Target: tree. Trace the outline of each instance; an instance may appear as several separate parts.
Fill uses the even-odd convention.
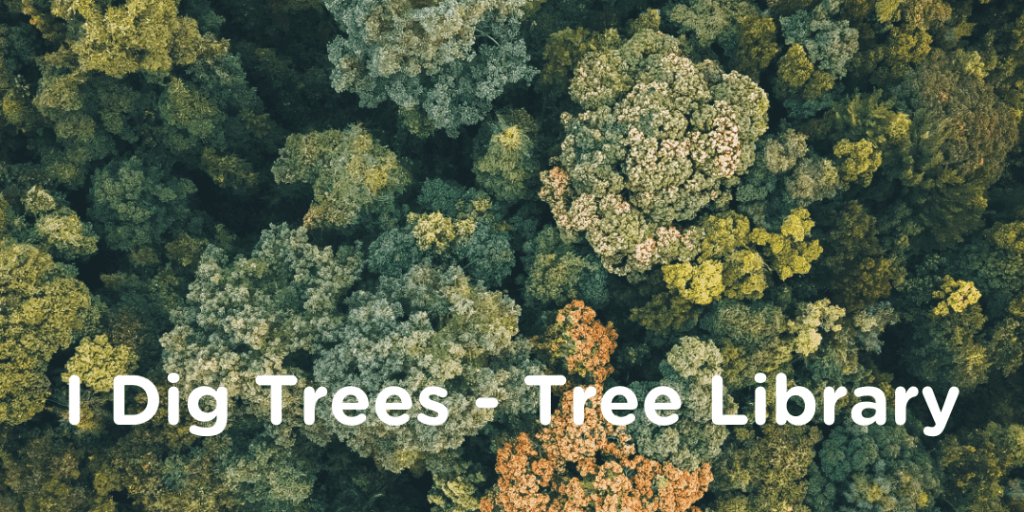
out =
[[[794,209],[782,224],[781,232],[777,234],[768,232],[762,228],[756,228],[751,231],[751,241],[758,246],[766,246],[769,263],[783,282],[796,274],[807,274],[811,268],[810,264],[820,256],[822,250],[817,240],[804,241],[809,235],[814,223],[809,217],[810,213],[804,209]]]
[[[852,312],[840,320],[842,326],[823,336],[822,344],[818,350],[808,356],[805,362],[816,388],[820,390],[828,386],[834,387],[841,382],[848,388],[854,388],[880,380],[876,373],[872,371],[873,361],[869,354],[882,354],[884,342],[880,337],[882,333],[900,320],[893,306],[884,300],[872,304],[866,308]]]
[[[813,222],[808,219],[809,213],[803,209],[794,209],[782,224],[780,233],[771,233],[760,227],[751,229],[749,219],[737,213],[729,212],[721,217],[711,215],[702,220],[691,232],[697,258],[677,264],[663,265],[661,269],[667,292],[658,293],[642,307],[633,309],[631,318],[647,328],[661,334],[667,334],[697,320],[700,306],[706,306],[725,298],[741,300],[762,298],[769,286],[770,270],[774,269],[780,279],[784,281],[797,274],[805,274],[810,271],[810,265],[822,252],[817,240],[805,241]],[[755,247],[764,247],[764,255],[756,251]]]
[[[585,422],[581,425],[572,424],[571,400],[563,400],[559,410],[553,415],[551,424],[533,436],[523,433],[499,451],[496,469],[499,475],[496,492],[480,501],[481,511],[551,511],[571,509],[616,509],[626,511],[687,511],[703,495],[712,479],[710,468],[706,463],[697,471],[692,473],[675,468],[670,462],[662,464],[638,455],[623,427],[610,427],[599,418],[596,409],[592,404],[585,409]],[[596,400],[603,395],[599,389]]]
[[[827,139],[834,149],[839,148],[838,156],[845,157],[853,147],[864,146],[864,141],[869,142],[873,150],[881,152],[882,161],[879,167],[890,175],[901,175],[912,171],[914,159],[911,153],[912,142],[910,136],[912,121],[910,116],[894,108],[896,101],[892,98],[883,101],[884,92],[878,91],[870,95],[856,94],[843,104],[834,106],[825,116],[823,129],[828,131]],[[849,177],[857,177],[865,186],[872,182],[865,174],[866,169],[845,174]],[[863,164],[855,165],[850,170],[862,168]],[[817,138],[818,132],[812,131],[810,135]]]
[[[909,187],[908,200],[914,207],[921,222],[935,237],[941,245],[962,241],[964,235],[982,226],[981,215],[985,208],[987,189],[1000,178],[1007,153],[1017,141],[1019,117],[1010,111],[984,82],[971,75],[957,72],[955,62],[943,52],[935,49],[920,68],[908,78],[908,84],[914,92],[910,106],[915,112],[913,120],[914,170],[898,176],[902,183]]]
[[[577,300],[561,309],[543,348],[560,366],[564,364],[576,379],[591,383],[598,392],[584,408],[584,423],[576,425],[573,419],[573,399],[563,397],[549,424],[535,434],[522,433],[498,451],[496,469],[500,478],[492,492],[479,502],[482,512],[507,511],[605,510],[642,511],[687,511],[703,495],[712,479],[709,465],[705,463],[693,472],[677,469],[670,463],[660,463],[637,454],[625,427],[612,425],[599,418],[596,403],[600,403],[605,379],[613,370],[608,364],[617,336],[611,325],[603,326],[597,321],[595,312]]]
[[[167,425],[166,408],[162,407],[148,428],[137,427],[96,453],[89,464],[94,474],[92,484],[99,494],[107,496],[126,494],[136,506],[160,512],[186,509],[207,512],[221,510],[240,511],[256,509],[276,509],[307,510],[320,504],[312,494],[317,474],[325,465],[318,465],[317,454],[322,448],[300,439],[279,438],[276,444],[268,435],[259,433],[252,419],[228,432],[198,442],[199,438],[189,433],[187,425]]]
[[[829,207],[823,221],[824,234],[822,241],[824,268],[828,269],[826,278],[830,289],[839,304],[852,309],[860,309],[888,297],[892,292],[894,286],[901,283],[906,272],[897,259],[886,253],[878,237],[877,219],[869,214],[859,202],[851,201],[834,205]]]
[[[990,356],[992,348],[983,334],[983,329],[987,320],[978,301],[982,297],[973,283],[954,279],[948,275],[940,278],[935,274],[908,280],[912,289],[906,300],[913,305],[913,312],[917,325],[913,338],[914,342],[905,346],[903,355],[905,360],[915,362],[910,372],[929,382],[937,382],[965,388],[971,388],[987,381],[989,369],[994,362]]]
[[[250,256],[231,259],[225,251],[213,245],[208,246],[202,256],[182,308],[170,313],[175,327],[160,338],[164,371],[178,374],[183,395],[196,387],[215,383],[227,387],[229,396],[238,398],[245,407],[232,413],[270,417],[270,396],[254,381],[258,375],[296,375],[300,384],[288,390],[285,400],[301,402],[301,390],[312,377],[312,370],[298,363],[338,341],[338,330],[343,326],[342,301],[359,278],[363,263],[358,247],[321,248],[309,243],[305,228],[290,229],[282,224],[265,229]],[[302,420],[297,416],[288,415],[286,426],[295,427]]]
[[[137,368],[138,356],[129,345],[111,345],[107,335],[98,335],[91,339],[86,338],[76,347],[75,354],[68,362],[64,376],[65,380],[72,375],[80,376],[82,383],[97,392],[111,392],[113,388],[113,379],[119,375],[130,375]]]
[[[360,0],[353,2],[324,2],[344,32],[328,46],[329,57],[335,68],[330,76],[334,87],[338,92],[349,91],[359,94],[361,106],[375,107],[385,100],[393,101],[410,116],[423,115],[433,127],[444,129],[450,137],[455,137],[459,127],[481,122],[506,85],[531,80],[537,71],[529,66],[525,43],[518,36],[518,26],[527,0],[451,0],[416,3],[388,0],[382,4],[375,0]]]
[[[531,254],[524,266],[529,269],[526,284],[527,302],[534,301],[547,306],[566,303],[573,300],[581,300],[596,307],[604,306],[610,298],[607,288],[607,274],[596,257],[592,253],[588,254],[574,245],[565,243],[558,233],[557,228],[550,226],[542,230],[538,236],[530,244]]]
[[[802,46],[810,62],[836,79],[842,79],[846,74],[846,64],[858,50],[858,31],[849,27],[849,22],[845,20],[835,21],[830,18],[837,13],[842,3],[834,0],[825,0],[810,11],[801,10],[790,16],[780,17],[780,24],[787,44],[791,45],[798,44]]]
[[[313,202],[304,219],[304,225],[311,227],[344,227],[352,225],[362,218],[373,221],[387,227],[395,222],[394,199],[411,181],[410,175],[394,153],[382,146],[361,126],[353,125],[343,132],[334,130],[289,136],[272,170],[277,183],[303,182],[313,185]]]
[[[492,202],[491,197],[484,192],[437,179],[430,179],[423,184],[418,201],[426,213],[412,212],[406,215],[406,226],[392,229],[382,234],[370,245],[369,268],[372,272],[393,277],[403,274],[418,262],[429,261],[441,267],[458,265],[473,279],[482,281],[490,286],[499,286],[510,273],[515,262],[515,255],[510,244],[509,225],[503,217],[504,208]]]
[[[596,32],[580,27],[575,28],[566,28],[552,33],[545,44],[543,55],[545,64],[538,79],[538,85],[551,91],[551,94],[563,94],[567,92],[575,70],[586,54],[592,51],[599,51],[620,46],[621,40],[618,32],[611,29],[604,32]]]
[[[730,512],[747,512],[781,510],[797,512],[808,512],[804,503],[808,490],[806,477],[815,455],[814,447],[821,439],[821,432],[815,427],[807,426],[799,427],[791,425],[779,426],[770,418],[763,427],[733,427],[731,431],[735,441],[726,446],[716,466],[721,476],[710,486],[715,495],[713,509]]]
[[[190,180],[174,177],[160,164],[147,163],[136,156],[124,161],[113,161],[94,175],[91,196],[90,218],[97,222],[97,230],[110,248],[130,252],[145,245],[164,243],[169,232],[186,227],[189,218],[188,196],[196,192],[196,187]]]
[[[696,317],[695,307],[708,305],[724,297],[736,299],[759,299],[768,286],[767,266],[760,254],[750,248],[752,241],[749,221],[745,217],[731,212],[723,217],[709,216],[699,224],[697,243],[700,253],[694,261],[662,266],[661,271],[669,293],[656,297],[643,309],[634,311],[634,317],[648,328],[660,332],[664,330],[650,321],[658,316],[669,315],[681,318]],[[660,309],[658,303],[667,300],[671,305],[669,310],[660,315],[646,315],[641,313],[645,308],[649,314]]]
[[[818,461],[811,465],[807,503],[814,511],[900,511],[933,510],[942,491],[939,466],[925,447],[901,425],[889,424],[882,426],[873,425],[868,428],[854,425],[848,420],[844,424],[832,430],[824,441],[818,455]]]
[[[724,200],[754,159],[754,142],[766,129],[767,97],[750,79],[737,73],[724,74],[709,62],[696,65],[678,54],[678,44],[669,36],[641,30],[619,49],[589,54],[570,86],[570,95],[586,110],[577,116],[563,114],[567,136],[562,145],[561,166],[541,174],[541,197],[550,205],[557,224],[568,237],[584,234],[608,271],[618,274],[635,276],[657,264],[675,261],[692,249],[688,233],[674,224],[692,219],[714,200]]]
[[[830,160],[820,157],[808,147],[806,134],[790,129],[782,133],[763,138],[758,142],[757,158],[743,181],[736,189],[735,196],[739,203],[737,210],[747,215],[754,225],[767,229],[778,230],[795,209],[803,209],[815,203],[832,198],[849,188],[840,178],[839,172]]]
[[[554,322],[548,329],[544,336],[533,340],[534,346],[547,356],[549,365],[569,374],[568,378],[573,382],[602,382],[615,370],[608,364],[617,345],[618,335],[611,324],[603,325],[596,318],[596,312],[581,301],[575,299],[558,311]]]
[[[99,238],[94,232],[90,223],[82,222],[77,213],[69,207],[60,195],[54,196],[41,187],[35,185],[25,193],[21,200],[23,209],[10,209],[8,231],[11,238],[23,243],[28,243],[48,252],[56,258],[68,260],[86,257],[96,252]],[[8,210],[8,206],[5,202],[0,209]],[[23,215],[15,215],[18,210],[23,211]],[[7,224],[1,220],[0,224]]]
[[[792,44],[779,62],[778,73],[776,77],[775,86],[776,93],[783,97],[789,97],[798,96],[805,100],[813,100],[819,98],[834,87],[836,79],[830,74],[815,68],[803,46],[799,44]]]
[[[703,462],[714,462],[721,452],[721,448],[729,433],[725,426],[713,424],[711,416],[711,379],[722,372],[723,359],[719,350],[712,342],[689,336],[679,338],[659,367],[662,377],[661,381],[636,383],[629,385],[639,397],[644,396],[656,386],[667,386],[677,391],[682,399],[682,407],[677,413],[680,419],[671,427],[658,427],[649,422],[644,415],[639,415],[635,421],[626,428],[636,444],[639,454],[660,462],[668,461],[677,468],[688,471],[696,471]],[[736,407],[730,395],[726,394],[724,408],[727,413],[734,413]]]
[[[84,327],[84,318],[91,305],[91,297],[85,285],[75,277],[76,271],[69,265],[54,262],[49,255],[30,245],[15,243],[3,237],[0,241],[0,372],[3,376],[0,382],[0,423],[16,425],[27,421],[43,409],[45,400],[50,394],[51,383],[46,374],[47,367],[54,354],[71,346],[75,339],[75,333]]]
[[[509,201],[525,199],[536,195],[536,187],[539,183],[537,177],[540,171],[539,155],[535,148],[538,126],[531,116],[523,109],[499,111],[495,120],[487,123],[477,136],[477,156],[474,162],[473,171],[477,178],[477,182],[499,200]]]
[[[415,393],[431,385],[447,389],[447,396],[443,401],[450,414],[442,429],[414,421],[401,427],[386,426],[374,414],[358,427],[347,426],[331,421],[328,430],[362,456],[372,457],[382,467],[396,473],[408,468],[423,469],[427,459],[454,450],[493,419],[514,416],[532,407],[516,389],[537,365],[529,360],[529,343],[517,335],[520,307],[501,292],[489,292],[478,283],[473,285],[459,267],[439,268],[421,263],[399,277],[382,276],[375,291],[356,291],[345,301],[348,311],[346,322],[330,332],[334,342],[320,350],[314,364],[315,380],[332,390],[353,385],[371,394],[393,385]],[[496,397],[501,405],[495,410],[479,409],[474,405],[477,397]],[[433,416],[417,401],[408,414],[415,419],[420,412]],[[324,418],[330,418],[330,405],[322,402],[317,413]]]
[[[89,0],[76,2],[68,2],[64,9],[53,9],[57,15],[77,23],[76,15],[81,17],[80,28],[85,30],[83,36],[72,43],[71,50],[78,56],[82,71],[98,70],[119,79],[129,73],[143,71],[154,74],[168,73],[173,66],[190,64],[211,45],[212,41],[200,35],[196,21],[190,18],[178,16],[177,2],[173,0],[129,0],[126,4],[109,6]]]
[[[113,499],[94,490],[89,479],[91,472],[84,468],[88,451],[75,443],[72,437],[55,429],[33,430],[15,434],[7,433],[0,439],[3,446],[0,450],[0,484],[4,497],[0,502],[5,507],[13,510],[93,512],[112,512],[116,509]]]
[[[779,51],[776,41],[778,36],[775,21],[771,18],[756,16],[746,16],[739,20],[740,26],[737,53],[735,59],[737,63],[736,68],[740,72],[756,79],[762,70],[768,67]]]
[[[727,299],[718,302],[701,317],[699,326],[715,339],[724,359],[722,376],[727,387],[739,386],[757,372],[772,373],[798,356],[806,356],[819,349],[823,339],[823,334],[843,329],[839,321],[845,314],[845,310],[831,305],[828,298],[811,303],[799,302],[787,304],[783,308],[766,300],[747,303]]]
[[[749,23],[754,20],[750,16],[757,17],[757,9],[750,3],[734,0],[688,0],[676,4],[668,10],[668,21],[681,27],[685,34],[691,34],[700,48],[708,48],[714,43],[719,43],[726,52],[732,52],[740,45],[741,33],[750,27],[740,22]],[[760,33],[767,27],[762,22],[755,22]],[[749,50],[755,49],[750,45]]]
[[[946,472],[944,481],[950,503],[958,509],[972,512],[981,510],[1002,511],[1010,510],[1003,495],[1008,472],[1024,464],[1024,428],[1016,424],[1003,425],[991,422],[984,427],[943,438],[939,455],[940,463]]]

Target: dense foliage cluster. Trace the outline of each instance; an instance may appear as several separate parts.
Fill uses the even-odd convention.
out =
[[[424,511],[1021,512],[1024,502],[1024,3],[983,0],[3,0],[0,4],[0,512]],[[753,416],[758,371],[820,392],[830,387],[960,387],[956,409],[941,437],[924,435],[929,410],[920,397],[911,401],[904,421],[863,427],[848,420],[856,398],[839,399],[834,424],[818,414],[805,426],[775,424],[775,389],[766,385],[767,423],[729,427],[712,424],[711,378],[722,375],[724,413]],[[359,426],[337,422],[329,396],[305,410],[303,387],[364,390],[445,388],[445,424],[386,425],[370,409]],[[677,423],[659,427],[638,409],[634,423],[615,427],[598,413],[601,396],[620,385],[640,397],[663,385],[680,393]],[[130,428],[113,423],[114,375],[141,375],[154,383],[163,402],[153,420]],[[227,388],[230,419],[221,435],[199,437],[184,397],[201,386]],[[537,421],[537,393],[522,380],[536,374],[565,375],[548,425]],[[271,422],[272,397],[259,375],[295,375],[282,394],[283,417]],[[81,421],[69,423],[69,378],[81,378]],[[573,409],[571,386],[594,386],[596,394],[580,412]],[[180,421],[172,420],[165,403],[172,386],[180,392]],[[128,393],[129,412],[142,410],[145,393]],[[495,410],[475,407],[477,397],[498,398]],[[408,415],[433,413],[415,398]]]

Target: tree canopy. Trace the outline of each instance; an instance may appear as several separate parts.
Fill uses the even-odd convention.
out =
[[[4,0],[0,2],[0,512],[260,512],[693,511],[726,512],[1019,512],[1024,510],[1024,152],[1024,2],[979,0]],[[804,399],[776,401],[775,375],[820,397],[844,387],[830,420],[821,401],[805,425],[777,424],[777,404],[795,416]],[[665,391],[656,406],[672,407],[677,421],[661,426],[638,406],[629,425],[606,421],[600,406]],[[129,416],[145,412],[150,394],[130,385],[122,398],[115,376],[145,377],[158,393],[157,413],[140,425],[119,425],[118,397]],[[532,375],[563,375],[567,384],[552,387],[551,422],[541,423]],[[852,394],[865,386],[883,391],[887,423],[862,426],[854,419],[875,397]],[[932,436],[933,400],[955,386],[959,397],[939,436]],[[764,419],[737,426],[713,424],[716,377],[722,377],[721,413]],[[291,376],[278,398],[259,376]],[[574,386],[594,393],[576,408]]]

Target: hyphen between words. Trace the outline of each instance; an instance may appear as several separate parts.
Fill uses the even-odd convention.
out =
[[[154,384],[144,377],[122,375],[114,378],[114,422],[118,425],[140,425],[154,418],[160,403],[159,392]],[[191,426],[189,432],[199,436],[215,436],[225,430],[228,413],[228,393],[225,387],[214,389],[205,386],[195,388],[187,397],[187,410],[193,419],[201,423],[214,422],[211,427]],[[780,425],[807,425],[817,412],[817,402],[811,390],[801,386],[789,387],[786,375],[779,372],[776,376],[776,394],[775,421]],[[349,385],[338,390],[332,397],[331,410],[335,420],[347,426],[358,426],[365,422],[370,400],[364,391]],[[853,395],[861,400],[852,407],[851,418],[858,426],[883,425],[887,422],[887,396],[878,387],[864,386],[854,390]],[[599,403],[603,419],[614,425],[630,425],[634,420],[638,402],[635,393],[627,387],[617,386],[605,391]],[[672,387],[662,386],[650,390],[644,400],[644,414],[652,424],[668,427],[678,421],[678,414],[663,414],[682,408],[681,398]],[[408,411],[414,407],[409,391],[393,386],[381,390],[375,398],[374,412],[385,425],[397,427],[410,421],[409,413],[395,415],[391,411]],[[923,428],[924,435],[937,436],[944,431],[959,393],[958,387],[950,387],[943,404],[939,404],[931,387],[921,390],[935,426]],[[419,393],[420,406],[435,415],[417,414],[417,421],[430,426],[441,426],[448,418],[448,407],[434,399],[447,397],[447,390],[431,385]],[[547,426],[551,419],[552,388],[566,384],[565,376],[533,375],[525,378],[525,384],[539,389],[539,420]],[[271,401],[270,421],[275,425],[281,424],[283,387],[297,384],[296,376],[267,376],[256,377],[257,385],[268,387]],[[724,388],[721,376],[712,377],[712,422],[717,425],[746,425],[749,421],[746,415],[723,413]],[[834,424],[836,403],[848,393],[845,387],[825,387],[822,398],[823,422],[828,425]],[[319,400],[327,395],[327,388],[305,387],[303,397],[303,416],[306,426],[316,422],[316,407]],[[906,421],[906,409],[910,400],[918,396],[918,389],[898,387],[895,391],[893,408],[896,424],[903,425]],[[575,387],[572,394],[574,423],[583,424],[585,404],[597,395],[595,387]],[[125,390],[130,386],[141,388],[146,393],[146,405],[143,411],[131,415],[125,412]],[[78,425],[80,418],[80,378],[72,375],[69,380],[69,422]],[[766,389],[759,385],[754,390],[754,422],[762,426],[767,420]],[[179,390],[172,386],[167,390],[168,423],[178,425],[180,402]],[[498,400],[484,397],[476,400],[477,408],[497,408]],[[792,414],[789,405],[794,397],[801,399],[803,410],[798,414]],[[212,411],[203,410],[200,403],[204,397],[213,398],[215,405]],[[754,380],[760,384],[767,382],[765,374],[757,373]],[[168,376],[169,383],[178,383],[179,375],[173,373]]]

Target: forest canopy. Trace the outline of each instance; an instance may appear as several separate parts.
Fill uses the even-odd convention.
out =
[[[5,0],[0,3],[0,512],[326,511],[535,512],[544,511],[1024,512],[1024,124],[1024,2],[975,0]],[[304,422],[305,386],[330,389],[445,388],[446,422],[390,426],[373,414],[352,427],[335,421],[329,398],[309,412],[323,421]],[[818,413],[800,425],[776,422],[800,414],[799,399],[775,393],[798,385],[821,398],[828,388],[875,389],[890,398],[909,388],[960,392],[939,436],[925,395],[876,409],[886,424],[859,425],[859,397],[837,398],[831,422]],[[153,383],[160,397],[179,391],[178,419],[163,406],[143,426],[114,423],[115,375],[138,375]],[[667,387],[678,394],[677,422],[660,426],[638,409],[629,425],[613,425],[600,416],[602,396],[644,396]],[[187,397],[202,386],[224,387],[231,413],[216,436],[198,436]],[[564,375],[568,383],[553,390],[551,421],[541,424],[528,375]],[[280,422],[269,422],[273,403],[260,375],[291,375]],[[722,413],[753,419],[730,427],[712,422],[712,381],[723,383]],[[71,424],[71,376],[79,378],[79,422]],[[126,412],[142,412],[147,394],[131,391]],[[594,389],[586,406],[573,407],[576,386]],[[787,376],[783,386],[756,382],[758,373]],[[475,406],[479,396],[499,399],[493,410]],[[209,414],[214,395],[193,404]],[[431,410],[414,399],[410,417]]]

